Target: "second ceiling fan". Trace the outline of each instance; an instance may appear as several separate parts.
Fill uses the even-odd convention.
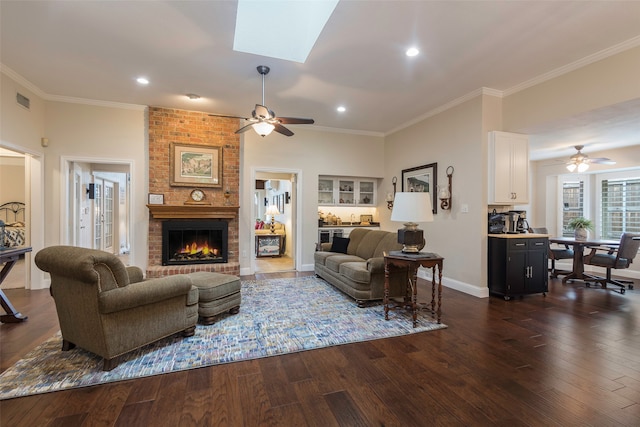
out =
[[[242,133],[252,128],[260,135],[264,137],[274,131],[282,134],[286,136],[291,136],[295,134],[282,124],[313,124],[315,120],[308,118],[282,117],[276,116],[273,110],[268,109],[265,105],[265,97],[264,93],[265,85],[265,75],[269,73],[270,69],[268,66],[261,65],[256,68],[262,76],[262,104],[256,104],[251,117],[231,116],[225,115],[209,114],[212,116],[243,119],[252,123],[238,129],[235,133]]]
[[[617,162],[611,160],[607,158],[591,158],[585,154],[580,151],[585,147],[582,145],[577,145],[573,147],[577,150],[577,153],[571,156],[569,162],[567,162],[567,168],[571,173],[577,169],[578,172],[585,172],[589,167],[589,163],[613,165]]]

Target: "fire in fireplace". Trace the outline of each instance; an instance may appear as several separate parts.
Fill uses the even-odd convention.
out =
[[[163,221],[162,246],[162,265],[173,265],[219,263],[228,263],[228,222],[223,220],[217,221],[201,220],[203,221]]]

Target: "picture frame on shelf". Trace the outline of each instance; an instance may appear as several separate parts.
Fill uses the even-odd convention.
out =
[[[148,198],[148,204],[153,205],[163,205],[164,203],[164,195],[162,194],[153,193],[149,193]]]
[[[432,210],[433,214],[437,214],[437,162],[402,170],[401,192],[429,192],[432,199]]]
[[[222,147],[197,145],[177,143],[170,143],[170,186],[177,186],[202,187],[222,187],[222,155],[223,157]]]

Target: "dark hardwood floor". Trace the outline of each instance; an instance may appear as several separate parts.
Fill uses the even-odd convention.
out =
[[[4,426],[319,426],[491,426],[640,426],[640,290],[629,291],[624,295],[575,283],[563,286],[558,280],[551,280],[548,296],[534,295],[507,301],[495,296],[484,300],[444,288],[443,319],[448,329],[235,363],[104,385],[0,401],[0,425]],[[2,371],[58,329],[54,306],[47,290],[32,291],[12,290],[6,292],[18,309],[30,317],[24,324],[1,324],[0,331]],[[263,277],[291,277],[293,273],[257,275]],[[425,282],[418,292],[427,297]]]

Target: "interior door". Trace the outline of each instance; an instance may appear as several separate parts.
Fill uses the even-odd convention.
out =
[[[102,197],[104,183],[102,179],[97,179],[97,177],[94,181],[94,202],[93,206],[94,210],[94,242],[93,249],[103,250],[103,224],[104,220],[103,215],[103,202],[102,204],[103,195]]]
[[[94,248],[108,252],[113,254],[114,240],[114,201],[115,197],[114,188],[114,182],[98,178],[94,178]]]
[[[115,201],[114,182],[105,180],[103,182],[103,199],[102,197],[103,207],[102,209],[103,213],[103,250],[114,254],[113,247],[114,249],[114,199]]]

